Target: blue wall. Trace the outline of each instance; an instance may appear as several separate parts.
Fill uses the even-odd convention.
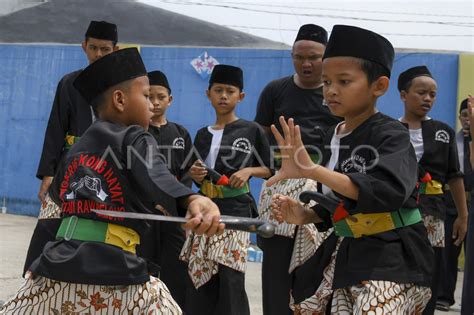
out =
[[[79,46],[0,45],[0,128],[0,203],[5,196],[9,212],[21,214],[38,215],[39,203],[36,197],[40,182],[35,178],[36,171],[42,148],[44,133],[57,83],[63,75],[86,65],[86,58]],[[206,51],[221,63],[232,64],[241,67],[244,71],[246,97],[237,110],[239,116],[246,119],[253,119],[259,94],[269,80],[293,73],[289,51],[239,49],[142,47],[141,52],[148,70],[160,69],[166,73],[173,91],[174,101],[168,113],[169,119],[185,125],[193,136],[198,129],[214,122],[214,116],[205,94],[208,79],[202,79],[190,65],[190,61]],[[398,54],[395,62],[390,91],[379,101],[379,109],[396,119],[402,115],[403,108],[396,90],[396,80],[400,72],[411,66],[425,64],[431,69],[439,87],[438,99],[431,116],[455,127],[458,62],[458,55],[421,53],[407,54]],[[257,198],[260,189],[261,181],[253,181],[252,190]]]

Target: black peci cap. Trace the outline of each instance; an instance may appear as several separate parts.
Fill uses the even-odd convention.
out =
[[[238,67],[227,65],[219,64],[214,67],[209,81],[209,87],[214,83],[229,84],[237,87],[241,90],[243,90],[243,71]]]
[[[149,79],[150,85],[157,85],[161,86],[166,87],[169,91],[171,94],[171,89],[168,82],[166,75],[163,72],[159,71],[153,71],[148,73],[148,77]]]
[[[335,25],[332,30],[323,58],[323,60],[332,57],[354,57],[370,61],[378,64],[385,68],[390,75],[395,53],[392,44],[384,37],[374,32],[357,27],[344,25]]]
[[[87,102],[91,103],[94,99],[104,92],[109,88],[126,81],[142,76],[146,76],[147,72],[139,52],[136,48],[127,48],[109,54],[101,58],[84,69],[74,81],[72,85],[77,89]]]
[[[308,40],[320,43],[324,45],[326,45],[328,41],[328,36],[327,31],[323,28],[317,25],[313,24],[306,24],[302,26],[301,26],[299,30],[296,38],[295,41],[296,42],[300,40]]]
[[[413,79],[417,77],[422,76],[432,77],[431,73],[427,67],[423,65],[424,66],[418,66],[410,68],[401,73],[398,78],[398,84],[397,86],[399,91],[401,91],[405,89],[408,82],[412,81]]]
[[[115,24],[109,23],[105,21],[91,21],[85,35],[86,38],[90,38],[88,37],[104,40],[109,40],[114,42],[115,44],[118,40],[117,30],[117,26]]]

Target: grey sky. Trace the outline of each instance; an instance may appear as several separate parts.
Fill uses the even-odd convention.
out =
[[[238,0],[210,1],[205,0],[138,0],[141,2],[153,5],[164,9],[183,14],[245,32],[291,45],[300,25],[308,23],[318,24],[330,30],[334,24],[346,24],[358,26],[369,29],[382,34],[390,40],[396,48],[474,52],[474,1],[470,0],[456,1],[403,0],[389,1],[342,0],[324,1]]]

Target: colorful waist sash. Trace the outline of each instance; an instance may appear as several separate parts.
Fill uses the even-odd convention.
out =
[[[442,183],[436,180],[431,180],[427,182],[420,182],[419,189],[419,194],[430,195],[434,195],[443,194],[443,187]]]
[[[65,142],[65,148],[69,150],[73,144],[74,144],[81,138],[76,136],[75,136],[67,134],[66,133]]]
[[[367,214],[359,213],[351,216],[357,219],[357,222],[352,221],[350,218],[346,218],[333,223],[336,235],[346,237],[359,238],[363,236],[371,235],[380,233],[415,224],[421,221],[422,219],[420,212],[418,208],[408,209],[402,208],[397,211],[380,213]]]
[[[74,240],[98,242],[116,246],[121,248],[126,251],[136,254],[136,245],[140,244],[140,235],[134,230],[124,226],[93,220],[82,218],[75,216],[71,216],[62,219],[62,221],[56,236],[57,239]]]
[[[210,198],[227,198],[236,197],[240,195],[245,194],[250,192],[249,184],[247,181],[242,188],[232,188],[231,186],[217,185],[214,184],[208,180],[203,180],[203,181],[200,187],[200,192],[204,195]]]

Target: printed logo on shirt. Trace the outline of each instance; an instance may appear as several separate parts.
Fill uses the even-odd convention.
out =
[[[435,134],[435,141],[439,141],[445,143],[449,143],[450,141],[450,137],[448,132],[444,130],[438,130]]]
[[[183,138],[181,137],[177,137],[179,138],[175,138],[172,143],[172,147],[175,149],[180,149],[184,150],[185,148],[185,142]]]
[[[350,173],[354,171],[354,170],[360,173],[364,173],[365,174],[367,169],[366,166],[366,159],[360,155],[354,154],[349,158],[343,161],[342,160],[341,167],[340,167],[343,173]]]
[[[72,200],[76,198],[77,191],[81,189],[85,188],[95,193],[98,198],[104,202],[108,195],[102,188],[102,184],[100,179],[95,177],[91,177],[86,175],[76,182],[72,182],[70,185],[71,191],[70,193],[65,195],[65,200]]]
[[[116,173],[116,170],[110,160],[106,160],[106,156],[99,156],[92,154],[87,154],[83,153],[75,157],[65,169],[65,173],[60,185],[59,197],[62,201],[62,212],[67,215],[72,215],[90,213],[91,209],[104,209],[118,211],[125,211],[125,200],[120,180]],[[114,218],[106,218],[110,220],[117,220]],[[93,200],[95,196],[98,200]],[[117,221],[124,221],[122,219]]]
[[[251,153],[251,145],[250,141],[246,138],[238,138],[233,142],[232,147],[232,149],[238,151],[243,152],[248,154]]]

